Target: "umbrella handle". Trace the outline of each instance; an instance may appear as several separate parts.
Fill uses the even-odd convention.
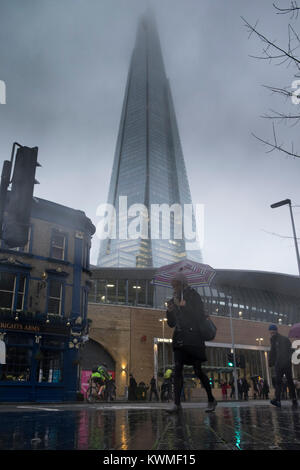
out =
[[[181,295],[180,306],[185,306],[185,301],[183,297],[183,282],[182,284],[181,291]]]

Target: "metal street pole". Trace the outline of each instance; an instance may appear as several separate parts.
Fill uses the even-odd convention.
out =
[[[167,322],[167,319],[166,318],[162,318],[158,320],[162,322],[163,341],[163,370],[165,373],[165,342],[164,325],[166,320]]]
[[[261,349],[259,350],[260,358],[262,373],[262,377],[264,377],[264,371],[263,362],[262,355],[262,351]],[[259,344],[259,347],[261,347],[261,344],[263,340],[263,338],[256,338],[256,340]]]
[[[164,328],[164,324],[165,322],[163,318],[162,322],[163,330],[163,370],[165,374],[165,341]]]
[[[281,201],[273,204],[269,207],[274,208],[280,207],[284,205],[289,205],[291,220],[292,225],[294,242],[295,246],[297,260],[299,276],[300,276],[300,261],[298,245],[297,240],[296,232],[293,214],[292,209],[291,201],[290,199],[286,199],[286,200]]]
[[[235,398],[238,402],[238,392],[237,379],[236,360],[235,348],[234,337],[233,329],[232,314],[231,301],[232,303],[232,297],[228,297],[228,299],[230,299],[229,307],[230,319],[230,327],[231,331],[232,347],[233,356],[234,366],[234,372],[233,370],[234,377],[235,397]]]
[[[299,277],[300,275],[300,264],[299,251],[298,246],[296,233],[295,226],[292,209],[291,202],[290,200],[289,205],[290,213],[292,225],[293,230],[293,234],[295,246],[296,254],[297,258]]]

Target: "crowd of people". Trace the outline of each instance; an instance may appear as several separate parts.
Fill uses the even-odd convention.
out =
[[[166,369],[161,386],[159,387],[156,380],[154,376],[153,376],[150,381],[148,386],[142,381],[137,384],[135,379],[131,373],[130,378],[128,390],[128,401],[143,400],[147,400],[152,401],[152,397],[157,401],[171,401],[173,397],[173,371],[170,369]]]
[[[130,381],[128,389],[128,401],[145,400],[153,401],[152,399],[163,402],[169,402],[173,400],[174,396],[174,371],[169,368],[164,372],[163,380],[160,386],[158,385],[154,375],[147,386],[143,381],[137,383],[132,374],[130,374]],[[237,380],[238,396],[238,400],[248,400],[248,398],[269,400],[270,387],[267,381],[259,376],[252,376],[250,384],[245,377],[241,377]],[[116,387],[115,382],[111,375],[107,370],[107,365],[101,365],[93,369],[89,382],[94,383],[96,392],[98,397],[106,401],[112,401],[116,399]],[[228,383],[227,381],[219,382],[222,394],[222,400],[235,399],[235,386],[234,381],[232,378]],[[281,394],[280,396],[282,400],[288,400],[290,394],[286,377],[284,376],[282,380]],[[300,380],[294,380],[295,387],[297,398],[300,398]],[[181,394],[181,398],[186,402],[185,389],[183,385]],[[274,376],[271,381],[275,390],[276,387],[276,377]]]
[[[130,380],[128,390],[128,401],[134,401],[141,400],[146,401],[150,401],[154,400],[164,402],[171,402],[174,398],[174,371],[169,368],[165,371],[161,385],[159,386],[154,376],[151,379],[147,385],[142,381],[137,383],[133,375],[130,373]],[[99,400],[110,401],[116,400],[116,387],[115,382],[111,375],[107,370],[107,365],[101,365],[93,369],[90,379],[90,383],[95,385],[95,392]],[[252,376],[249,383],[245,377],[241,377],[237,380],[238,396],[238,400],[248,400],[248,398],[269,400],[270,387],[267,381],[259,376]],[[235,386],[234,381],[232,378],[229,382],[225,381],[219,383],[222,394],[222,400],[235,399]],[[290,398],[290,394],[286,377],[284,375],[282,382],[280,400],[286,400]],[[297,398],[300,398],[300,380],[294,380],[295,387]],[[183,386],[181,392],[181,400],[186,401],[185,386]],[[272,385],[276,390],[276,376],[272,377]]]
[[[270,388],[268,382],[264,379],[254,375],[251,379],[252,385],[247,381],[246,377],[241,377],[237,380],[238,396],[239,400],[248,400],[251,392],[252,397],[255,399],[268,399],[269,397]],[[235,386],[233,378],[228,384],[226,381],[221,383],[222,397],[223,400],[227,400],[229,398],[235,398]],[[228,394],[230,389],[230,395]]]
[[[190,287],[187,280],[183,273],[179,271],[172,280],[172,286],[174,290],[174,297],[167,302],[167,310],[166,314],[168,326],[174,329],[172,341],[174,357],[174,370],[166,369],[160,389],[160,398],[161,402],[174,400],[174,406],[170,412],[181,412],[181,399],[185,400],[184,381],[183,369],[185,365],[192,365],[196,376],[200,381],[207,395],[208,402],[207,413],[215,410],[217,402],[214,396],[214,386],[202,368],[202,364],[207,361],[205,341],[211,340],[214,336],[207,338],[212,332],[207,330],[209,323],[205,314],[201,298],[197,291]],[[271,400],[271,404],[277,407],[281,407],[281,399],[288,399],[292,400],[292,407],[297,409],[300,390],[300,382],[293,379],[291,359],[292,354],[291,343],[288,337],[279,334],[277,325],[273,324],[269,326],[270,342],[269,367],[273,369],[272,385],[275,389],[275,398]],[[251,376],[251,385],[245,376],[237,379],[237,392],[239,400],[248,400],[250,388],[253,399],[269,399],[270,388],[267,380],[257,376]],[[128,391],[128,401],[153,399],[159,400],[159,392],[155,377],[152,377],[148,386],[143,382],[137,383],[131,373]],[[94,369],[90,381],[97,386],[97,396],[104,396],[108,400],[115,399],[116,392],[114,382],[105,365]],[[223,399],[228,399],[228,390],[231,389],[230,398],[236,398],[235,383],[232,379],[228,385],[226,381],[220,384]]]

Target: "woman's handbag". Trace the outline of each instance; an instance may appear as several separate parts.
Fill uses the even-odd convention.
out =
[[[215,325],[212,320],[208,317],[207,316],[203,322],[201,322],[200,329],[201,335],[204,341],[211,341],[215,338],[217,330],[216,326]]]

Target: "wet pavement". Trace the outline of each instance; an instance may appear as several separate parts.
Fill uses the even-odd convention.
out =
[[[143,450],[273,450],[300,450],[300,409],[292,410],[290,402],[282,402],[282,409],[275,408],[266,401],[238,402],[221,402],[214,413],[205,413],[206,403],[184,403],[182,413],[174,416],[166,412],[172,404],[151,403],[67,404],[13,404],[0,406],[0,450],[122,450],[126,451]]]

